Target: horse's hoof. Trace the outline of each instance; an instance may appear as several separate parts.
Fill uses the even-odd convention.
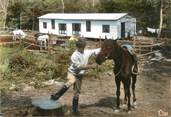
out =
[[[115,109],[114,111],[115,113],[119,113],[121,111],[119,109]]]
[[[128,106],[125,104],[123,104],[122,107],[125,108]]]
[[[131,114],[133,112],[130,110],[128,110],[128,114]]]
[[[133,102],[133,108],[135,108],[136,110],[137,106],[137,102]]]
[[[133,101],[133,105],[136,106],[137,104],[136,100],[134,103]]]

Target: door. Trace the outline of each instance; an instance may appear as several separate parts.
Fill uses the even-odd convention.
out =
[[[125,38],[125,22],[121,22],[121,38]]]

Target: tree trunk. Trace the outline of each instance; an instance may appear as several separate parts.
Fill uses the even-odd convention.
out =
[[[61,0],[62,6],[62,13],[66,12],[65,11],[65,7],[64,0]]]
[[[161,33],[163,24],[163,0],[160,0],[160,21],[159,28],[158,37],[156,38],[160,38],[161,37]]]
[[[0,10],[2,22],[2,27],[5,28],[6,26],[7,10],[9,2],[9,0],[0,0]]]
[[[32,25],[32,30],[35,30],[35,18],[34,9],[33,7],[32,16],[32,22],[33,20]]]
[[[94,0],[91,2],[93,2],[92,5],[94,10],[95,5],[95,1]]]

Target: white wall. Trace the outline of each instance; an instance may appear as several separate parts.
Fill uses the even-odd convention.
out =
[[[121,22],[125,22],[125,36],[126,38],[128,36],[128,32],[130,32],[130,35],[131,37],[136,35],[136,19],[129,16],[128,17],[124,17],[119,20],[118,21],[118,37],[121,38]]]
[[[47,33],[51,31],[52,30],[51,27],[51,20],[46,19],[43,19],[39,20],[39,32],[43,33]],[[44,29],[43,26],[43,22],[47,22],[47,29]]]
[[[105,38],[105,34],[106,35],[108,39],[109,38],[113,39],[111,38],[116,39],[117,37],[117,25],[115,21],[91,21],[91,32],[86,32],[86,22],[84,22],[83,26],[84,24],[84,28],[85,27],[83,31],[85,31],[82,33],[86,35],[85,37],[97,38],[102,37],[100,38]],[[110,33],[103,33],[102,30],[102,25],[110,25]]]
[[[65,23],[67,26],[67,34],[63,36],[72,36],[72,23],[81,23],[81,36],[83,36],[89,38],[97,38],[102,37],[100,38],[105,38],[105,34],[107,37],[108,38],[115,39],[120,38],[121,32],[121,20],[117,21],[91,21],[91,32],[87,32],[86,29],[86,21],[84,20],[55,20],[55,29],[56,30],[52,29],[51,24],[51,20],[49,19],[50,20],[39,19],[39,31],[42,33],[48,33],[48,32],[53,34],[60,35],[62,34],[59,34],[59,29],[58,24],[61,23]],[[131,34],[134,34],[133,27],[135,27],[135,25],[134,24],[126,23],[126,36],[129,29],[130,31],[131,29]],[[102,25],[110,25],[110,33],[103,33],[102,30]],[[47,29],[43,29],[43,22],[47,22]],[[122,21],[126,21],[126,19],[122,19]]]

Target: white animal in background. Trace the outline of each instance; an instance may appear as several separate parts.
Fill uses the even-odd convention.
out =
[[[140,30],[139,29],[138,34],[142,34],[143,32],[144,31]]]
[[[159,29],[155,29],[147,27],[147,31],[153,33],[157,33],[158,35]]]
[[[23,39],[27,36],[26,35],[21,29],[16,29],[18,30],[15,30],[11,33],[13,33],[13,40],[16,41],[16,39]]]
[[[40,35],[42,36],[38,36],[37,40],[40,45],[46,49],[47,49],[48,39],[49,41],[49,36],[47,35]]]

